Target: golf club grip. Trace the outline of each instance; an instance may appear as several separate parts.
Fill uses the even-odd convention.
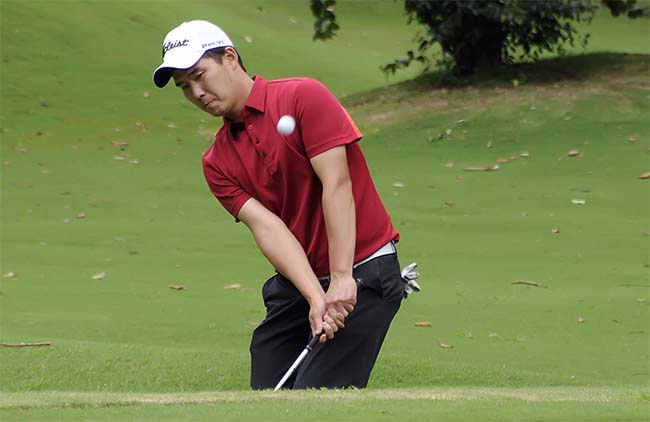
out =
[[[319,342],[320,336],[323,334],[321,333],[320,333],[316,335],[312,337],[312,338],[306,347],[310,350],[312,350]]]

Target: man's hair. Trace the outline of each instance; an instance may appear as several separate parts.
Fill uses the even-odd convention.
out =
[[[212,58],[220,64],[222,63],[223,55],[224,57],[226,47],[220,47],[212,49],[206,50],[201,58]],[[238,62],[241,68],[246,72],[247,71],[244,65],[241,57],[237,51],[238,57]]]

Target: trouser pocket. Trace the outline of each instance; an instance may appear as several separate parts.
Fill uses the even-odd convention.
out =
[[[374,259],[358,267],[354,271],[354,275],[361,288],[369,288],[381,295],[383,299],[389,302],[400,302],[403,297],[403,291],[404,287],[402,282],[399,262],[396,254],[389,254]]]

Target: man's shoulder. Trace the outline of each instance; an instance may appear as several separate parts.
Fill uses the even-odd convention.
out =
[[[202,158],[204,163],[208,162],[214,165],[217,161],[219,157],[219,151],[225,142],[226,136],[226,129],[225,125],[222,125],[215,135],[214,139],[208,148],[203,154]]]
[[[305,91],[309,91],[315,89],[321,89],[326,87],[318,80],[308,77],[289,77],[287,78],[276,79],[267,82],[268,86],[271,90],[290,90],[296,93],[301,93]]]

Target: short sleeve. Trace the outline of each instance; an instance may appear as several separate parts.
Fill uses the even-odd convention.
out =
[[[252,197],[242,189],[239,185],[224,174],[203,157],[203,170],[205,178],[210,189],[213,194],[227,211],[238,221],[237,216],[242,206]]]
[[[338,146],[349,144],[361,139],[362,135],[347,112],[334,95],[321,82],[311,79],[304,79],[296,90],[296,114],[303,144],[308,157],[312,158],[321,153]]]

